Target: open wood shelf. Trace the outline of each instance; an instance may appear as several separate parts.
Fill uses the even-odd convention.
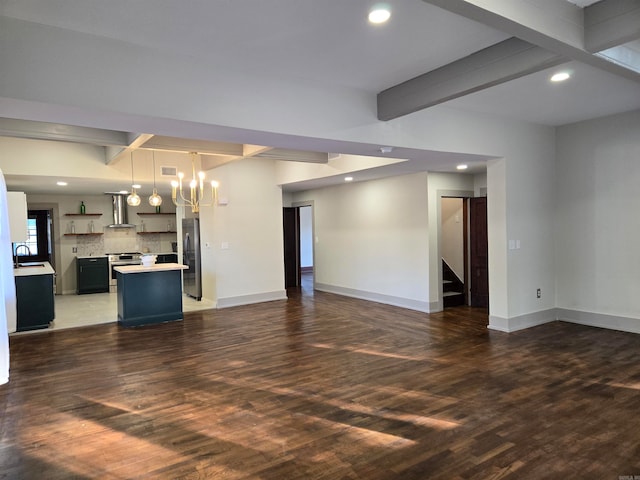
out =
[[[92,233],[65,233],[64,236],[96,236],[103,235],[103,232],[96,232]]]
[[[175,234],[178,232],[174,231],[147,231],[143,232],[137,232],[138,235],[142,235],[159,234]]]
[[[83,214],[77,213],[65,213],[65,216],[84,217],[95,217],[102,216],[102,213],[87,213]]]
[[[169,215],[174,216],[175,214],[175,212],[159,212],[161,213],[150,212],[144,213],[146,212],[138,212],[137,215],[142,216],[146,216],[165,215]]]

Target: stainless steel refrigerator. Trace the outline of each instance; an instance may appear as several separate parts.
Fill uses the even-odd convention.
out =
[[[183,264],[189,267],[187,270],[183,270],[183,280],[184,292],[197,300],[201,300],[202,294],[201,271],[201,260],[200,237],[199,219],[195,218],[182,219],[183,260]]]

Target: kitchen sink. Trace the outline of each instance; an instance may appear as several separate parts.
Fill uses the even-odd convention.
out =
[[[18,264],[18,268],[22,268],[39,267],[44,267],[44,264],[42,263],[34,263],[31,262],[27,263],[20,263]]]

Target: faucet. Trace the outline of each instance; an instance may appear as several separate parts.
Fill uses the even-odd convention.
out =
[[[27,253],[30,257],[32,254],[28,245],[24,244],[20,244],[15,247],[14,253],[15,251],[15,268],[18,268],[19,264],[19,257],[18,252],[21,247],[22,247],[26,248],[27,252]]]

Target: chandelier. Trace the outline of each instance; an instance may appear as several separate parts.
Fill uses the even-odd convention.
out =
[[[196,178],[195,163],[195,158],[198,152],[190,152],[192,164],[192,178],[189,184],[189,198],[185,198],[183,188],[183,184],[184,172],[178,172],[178,181],[174,180],[171,182],[172,190],[172,201],[178,207],[190,207],[193,213],[198,213],[201,207],[214,205],[217,201],[217,193],[218,183],[214,180],[210,182],[211,188],[210,199],[207,191],[205,191],[204,184],[205,175],[203,171],[199,171]]]

